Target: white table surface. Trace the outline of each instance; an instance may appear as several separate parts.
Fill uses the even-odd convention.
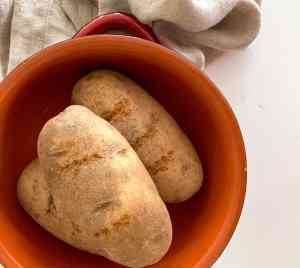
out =
[[[250,48],[244,51],[229,53],[216,60],[208,66],[207,72],[210,77],[220,88],[231,104],[238,118],[244,136],[247,149],[248,165],[248,192],[241,220],[232,240],[222,256],[214,267],[221,268],[296,268],[300,267],[300,153],[300,70],[299,66],[300,58],[300,2],[295,0],[265,0],[263,4],[263,26],[260,36]]]

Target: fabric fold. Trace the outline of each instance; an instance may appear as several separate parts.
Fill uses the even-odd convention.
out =
[[[158,37],[162,44],[186,56],[202,69],[205,67],[205,56],[202,47],[206,47],[223,51],[227,50],[238,49],[246,47],[255,39],[259,32],[261,24],[261,20],[260,1],[248,0],[189,0],[185,1],[179,0],[127,0],[123,1],[107,0],[102,0],[100,6],[99,13],[104,14],[117,11],[129,13],[135,16],[141,21],[152,26],[155,33]]]
[[[49,45],[72,37],[80,28],[96,16],[116,12],[123,12],[134,15],[142,22],[151,26],[162,44],[172,49],[186,57],[202,69],[204,68],[207,51],[217,50],[223,51],[247,47],[256,37],[259,31],[261,23],[261,9],[259,0],[157,0],[0,0],[0,80],[21,62],[34,53]]]

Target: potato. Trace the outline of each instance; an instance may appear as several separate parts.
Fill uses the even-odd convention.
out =
[[[161,199],[151,178],[145,167],[127,141],[115,128],[86,108],[81,106],[71,106],[57,116],[46,123],[39,136],[38,143],[38,153],[39,159],[31,163],[23,172],[18,183],[18,198],[25,210],[42,226],[58,238],[79,249],[103,256],[120,264],[132,267],[142,267],[156,263],[165,255],[170,246],[172,238],[172,228],[170,218],[165,205]]]
[[[195,194],[200,188],[202,184],[203,176],[202,166],[196,152],[188,138],[179,127],[173,118],[167,113],[165,109],[136,83],[123,75],[113,71],[107,70],[99,70],[91,73],[84,77],[75,85],[72,96],[72,103],[86,106],[100,116],[108,121],[115,127],[125,136],[140,158],[148,170],[154,181],[163,200],[167,202],[174,203],[185,201]]]

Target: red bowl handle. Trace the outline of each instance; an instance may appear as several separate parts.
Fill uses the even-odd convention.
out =
[[[83,37],[85,36],[99,34],[103,34],[110,30],[123,30],[128,32],[132,34],[137,37],[153,42],[160,43],[150,27],[147,25],[140,23],[136,18],[126,14],[120,13],[111,13],[113,14],[104,15],[97,17],[90,22],[81,29],[73,38]]]

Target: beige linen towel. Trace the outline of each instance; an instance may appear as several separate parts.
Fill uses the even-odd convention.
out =
[[[187,57],[201,68],[205,67],[205,54],[206,48],[221,50],[239,49],[248,46],[255,38],[259,31],[261,19],[260,2],[252,0],[97,0],[0,0],[0,80],[18,64],[37,51],[49,45],[69,38],[85,24],[99,14],[106,14],[112,12],[124,12],[132,14],[144,23],[151,25],[162,44],[173,49]]]

